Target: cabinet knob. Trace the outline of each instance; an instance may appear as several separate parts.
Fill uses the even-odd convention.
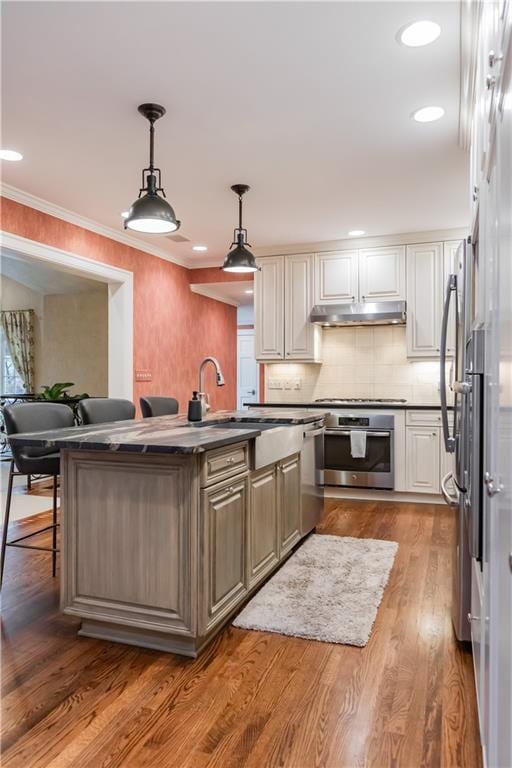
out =
[[[233,494],[234,490],[234,489],[231,485],[229,488],[228,486],[228,490],[227,488],[229,494]]]
[[[480,621],[480,617],[474,616],[469,612],[467,615],[467,619],[469,623],[473,622],[474,621]]]

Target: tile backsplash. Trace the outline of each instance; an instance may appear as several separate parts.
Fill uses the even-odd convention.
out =
[[[324,397],[405,398],[408,402],[418,404],[439,404],[439,362],[434,360],[420,360],[408,361],[406,353],[406,326],[365,326],[354,328],[339,328],[323,329],[323,364],[274,363],[265,365],[265,401],[270,402],[305,402]]]

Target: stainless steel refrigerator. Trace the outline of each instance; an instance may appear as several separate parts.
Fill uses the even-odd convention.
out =
[[[443,434],[446,451],[453,454],[452,470],[442,479],[441,487],[445,501],[457,511],[457,531],[454,558],[452,615],[455,632],[459,640],[471,641],[471,573],[472,557],[481,568],[482,554],[482,501],[481,497],[482,479],[484,337],[483,329],[475,323],[475,268],[470,240],[463,242],[457,252],[455,269],[449,276],[446,288],[442,326],[440,362],[440,376]],[[453,410],[447,406],[447,342],[450,322],[455,324],[456,351],[454,362],[451,367],[451,381],[449,385],[453,393]]]

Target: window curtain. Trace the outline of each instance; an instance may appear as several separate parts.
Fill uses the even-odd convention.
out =
[[[13,363],[22,379],[27,393],[33,393],[34,389],[34,321],[35,313],[33,309],[27,310],[10,310],[0,312],[0,321],[6,337],[7,342]]]

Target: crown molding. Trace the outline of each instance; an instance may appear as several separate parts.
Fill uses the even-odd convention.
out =
[[[316,253],[381,247],[425,243],[442,241],[459,240],[468,236],[470,228],[458,227],[459,228],[394,234],[388,235],[352,238],[328,241],[323,241],[285,245],[268,246],[253,248],[254,256],[261,257],[279,255],[293,255],[303,253]]]
[[[97,222],[10,185],[3,183],[0,187],[0,192],[2,196],[51,216],[57,218],[115,241],[186,268],[191,268],[189,263],[169,254],[165,251],[118,230],[101,224]]]

